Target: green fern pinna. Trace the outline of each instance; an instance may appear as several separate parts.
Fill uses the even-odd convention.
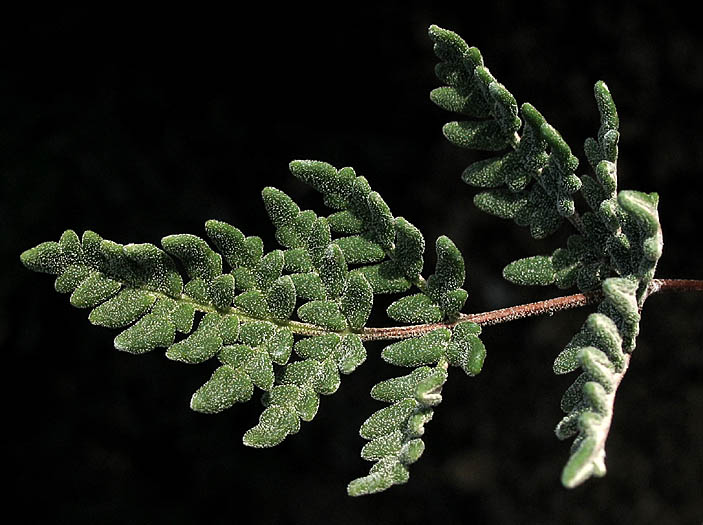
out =
[[[409,220],[394,216],[382,197],[350,167],[338,169],[322,161],[293,161],[289,169],[297,179],[319,191],[328,210],[322,215],[301,208],[282,191],[267,186],[261,193],[280,248],[266,252],[261,239],[215,219],[204,224],[207,240],[188,234],[166,236],[159,247],[151,244],[117,244],[87,230],[80,236],[68,229],[57,242],[45,242],[20,255],[26,268],[56,275],[55,290],[70,295],[71,305],[89,310],[90,323],[120,330],[113,342],[118,350],[138,354],[164,347],[168,359],[190,363],[214,362],[212,377],[192,395],[191,409],[214,414],[253,398],[258,388],[264,408],[257,424],[245,433],[243,443],[253,447],[274,447],[316,416],[322,396],[334,394],[342,379],[366,360],[365,340],[397,340],[382,350],[382,359],[409,372],[374,385],[370,396],[385,404],[361,425],[362,457],[374,463],[368,474],[349,483],[348,492],[354,496],[378,492],[409,480],[409,466],[423,454],[425,425],[431,420],[450,370],[458,368],[471,377],[480,372],[486,355],[480,326],[532,314],[525,309],[490,316],[460,314],[466,300],[464,258],[450,238],[441,237],[435,242],[436,264],[431,274],[423,278],[425,238]],[[606,84],[596,83],[595,96],[602,123],[596,135],[584,144],[591,174],[576,175],[579,161],[559,134],[530,103],[518,106],[514,97],[485,67],[480,53],[454,33],[432,26],[428,32],[439,60],[435,73],[444,85],[431,92],[432,102],[464,119],[446,124],[443,132],[451,144],[490,153],[467,167],[461,179],[482,189],[473,199],[478,208],[526,227],[535,239],[547,237],[566,223],[574,230],[564,246],[550,254],[527,257],[507,265],[504,278],[519,284],[577,288],[582,301],[601,301],[553,364],[557,374],[581,371],[561,401],[565,416],[555,429],[558,439],[575,438],[561,480],[568,488],[605,473],[605,444],[613,414],[613,402],[635,346],[642,304],[655,287],[654,272],[663,247],[655,194],[617,190],[618,116]],[[393,294],[398,297],[386,310],[391,319],[407,326],[373,329],[366,326],[376,294]],[[574,198],[579,192],[588,209],[579,211]]]

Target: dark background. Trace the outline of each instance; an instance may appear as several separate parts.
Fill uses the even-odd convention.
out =
[[[285,9],[264,3],[239,11],[54,11],[2,16],[0,74],[0,219],[2,223],[0,339],[4,361],[6,512],[19,511],[15,522],[98,523],[405,523],[699,523],[703,516],[703,345],[701,296],[661,294],[647,301],[635,358],[620,390],[607,449],[608,476],[567,492],[558,481],[570,445],[554,438],[561,394],[573,378],[553,376],[551,362],[587,316],[584,310],[484,329],[489,354],[482,374],[472,380],[455,370],[426,434],[427,452],[411,469],[410,483],[360,500],[346,497],[346,482],[369,471],[360,457],[359,424],[381,405],[367,395],[374,383],[399,372],[378,359],[382,345],[370,345],[368,364],[344,381],[335,396],[323,399],[317,418],[273,451],[244,448],[240,435],[256,422],[260,408],[255,401],[212,417],[189,411],[190,394],[209,377],[213,365],[187,366],[166,360],[160,350],[138,358],[113,350],[111,331],[96,327],[52,289],[53,279],[23,270],[18,253],[45,240],[57,240],[64,228],[91,229],[116,242],[155,242],[169,233],[201,233],[209,217],[228,221],[274,248],[272,230],[258,196],[269,183],[287,192],[303,206],[323,211],[319,197],[287,174],[287,162],[300,157],[353,166],[383,195],[393,211],[421,227],[430,246],[439,234],[448,234],[464,252],[468,269],[469,311],[482,311],[558,295],[558,290],[515,287],[500,279],[501,267],[515,258],[552,251],[567,236],[566,228],[548,241],[533,241],[525,230],[481,213],[470,203],[474,191],[458,179],[473,155],[450,146],[441,135],[441,124],[453,118],[429,103],[435,59],[425,30],[432,23],[454,30],[481,49],[492,72],[522,102],[531,101],[564,136],[587,169],[581,145],[599,126],[591,86],[601,78],[611,87],[621,117],[620,187],[659,192],[665,243],[659,276],[703,279],[698,228],[703,218],[701,205],[703,50],[697,16],[666,1],[623,8],[619,2],[590,3],[582,10],[546,1],[427,7],[428,2],[349,9],[330,2],[329,10]],[[386,324],[380,307],[372,325]]]

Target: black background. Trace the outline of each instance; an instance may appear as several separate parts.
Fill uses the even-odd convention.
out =
[[[273,235],[258,194],[263,185],[275,185],[305,206],[323,212],[319,197],[287,174],[287,162],[298,157],[354,166],[388,202],[395,215],[404,216],[422,229],[430,247],[438,235],[448,234],[462,250],[467,262],[468,311],[481,311],[559,295],[557,290],[514,287],[501,280],[500,269],[512,259],[552,251],[567,236],[566,228],[548,241],[533,241],[525,230],[481,213],[470,203],[474,191],[458,179],[473,155],[450,146],[441,136],[441,125],[452,118],[429,102],[435,60],[426,31],[431,22],[456,31],[482,51],[489,69],[520,101],[531,101],[569,142],[587,171],[581,145],[599,126],[591,88],[598,78],[608,82],[621,117],[619,187],[659,192],[665,247],[657,275],[702,279],[698,227],[701,222],[703,47],[696,16],[666,1],[624,7],[618,2],[590,3],[581,11],[556,0],[510,4],[429,6],[427,2],[349,8],[330,3],[327,10],[281,8],[264,3],[233,11],[195,9],[34,12],[3,16],[0,79],[0,219],[2,223],[0,339],[4,364],[6,514],[18,510],[17,523],[349,523],[699,523],[703,516],[703,352],[701,297],[663,294],[648,301],[633,362],[619,392],[608,448],[608,476],[568,492],[558,480],[570,446],[554,438],[561,394],[573,378],[552,375],[551,362],[586,317],[583,310],[483,330],[489,354],[482,374],[472,380],[455,370],[444,390],[444,402],[427,428],[425,456],[411,469],[411,482],[380,495],[355,499],[345,496],[346,482],[369,471],[359,456],[358,426],[380,405],[367,395],[373,383],[399,372],[379,360],[380,344],[370,345],[368,363],[344,382],[336,395],[323,399],[317,418],[273,451],[244,448],[240,435],[255,423],[260,409],[255,401],[212,417],[188,409],[190,394],[211,375],[212,365],[187,366],[164,359],[161,350],[138,358],[113,350],[110,331],[93,326],[52,289],[52,278],[27,273],[19,264],[18,253],[45,240],[57,240],[64,229],[93,230],[117,242],[155,242],[168,233],[202,233],[206,218],[226,220],[274,248]],[[378,307],[371,325],[387,323]]]

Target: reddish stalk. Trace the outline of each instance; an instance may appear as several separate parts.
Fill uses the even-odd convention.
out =
[[[365,328],[361,335],[362,340],[385,340],[402,339],[419,336],[441,327],[451,327],[460,322],[471,321],[483,326],[499,324],[524,318],[547,314],[550,315],[557,312],[596,303],[602,299],[602,292],[598,291],[581,294],[577,294],[485,312],[473,314],[461,314],[458,320],[452,323],[433,323],[407,326],[380,328]],[[650,283],[648,295],[660,292],[703,292],[703,280],[671,279],[655,279]]]

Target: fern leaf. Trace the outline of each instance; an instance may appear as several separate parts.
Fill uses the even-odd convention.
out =
[[[528,103],[519,108],[513,95],[497,81],[484,65],[477,49],[468,47],[457,34],[432,25],[428,33],[434,42],[436,55],[443,61],[438,70],[438,78],[451,84],[450,88],[432,94],[431,99],[446,110],[463,112],[463,103],[459,102],[459,93],[467,100],[481,100],[489,115],[483,113],[475,116],[489,116],[487,120],[452,122],[444,126],[443,131],[449,141],[461,147],[505,153],[499,156],[478,161],[463,172],[462,179],[467,183],[486,188],[497,188],[483,193],[475,202],[480,209],[505,218],[513,218],[518,224],[530,226],[531,235],[536,238],[546,237],[558,229],[564,217],[571,217],[575,210],[572,196],[582,184],[574,172],[578,164],[570,149],[555,129]],[[447,76],[446,72],[462,70],[467,73]],[[500,205],[511,201],[514,205],[506,209]],[[504,194],[497,189],[505,186],[508,193]]]
[[[379,262],[385,258],[386,254],[383,248],[369,239],[359,235],[343,237],[335,240],[335,244],[339,246],[346,260],[351,264]]]
[[[290,275],[284,275],[275,280],[266,292],[266,301],[268,309],[274,318],[280,320],[289,319],[295,309],[296,299],[296,288]]]
[[[251,398],[255,387],[265,392],[266,407],[257,425],[244,435],[244,443],[258,447],[273,446],[300,429],[300,421],[311,421],[319,406],[319,396],[333,394],[340,386],[340,374],[350,374],[367,356],[360,337],[371,312],[374,294],[405,292],[415,285],[422,299],[402,302],[405,319],[454,319],[466,299],[463,257],[447,237],[437,239],[437,270],[426,282],[421,276],[425,243],[421,232],[405,219],[394,217],[384,199],[350,168],[337,169],[323,162],[296,161],[289,166],[294,175],[322,193],[325,203],[334,210],[327,219],[300,207],[283,191],[267,186],[261,196],[282,249],[265,251],[261,238],[247,235],[225,222],[210,220],[204,225],[209,241],[191,234],[170,235],[162,239],[162,249],[150,244],[120,245],[87,231],[81,239],[69,229],[58,242],[42,244],[22,254],[21,260],[29,269],[56,274],[56,290],[68,294],[74,306],[93,309],[88,318],[95,324],[123,330],[114,338],[117,349],[137,354],[164,347],[168,359],[194,364],[216,359],[221,363],[207,382],[193,396],[191,406],[196,411],[214,413]]]
[[[362,425],[360,433],[362,437],[370,441],[362,450],[362,458],[376,462],[367,476],[359,478],[349,483],[348,488],[349,495],[356,496],[380,492],[393,485],[407,482],[409,475],[407,466],[418,460],[424,450],[424,444],[420,438],[424,432],[424,424],[432,418],[432,406],[437,403],[424,404],[416,398],[416,392],[422,381],[432,373],[430,367],[422,367],[402,379],[405,390],[401,393],[397,388],[398,382],[386,388],[396,392],[396,397],[406,394],[391,405],[376,412]],[[439,367],[444,374],[443,379],[446,380],[446,371]],[[383,391],[383,387],[374,389]],[[423,424],[417,424],[420,419]]]
[[[486,355],[486,349],[479,337],[481,330],[480,326],[471,322],[463,322],[456,325],[453,329],[452,334],[452,338],[447,348],[447,358],[450,365],[460,367],[467,375],[474,376],[481,372]]]
[[[373,290],[369,282],[361,273],[353,272],[348,277],[341,301],[341,310],[345,317],[349,326],[353,330],[361,330],[365,325],[370,315],[372,306],[373,296]]]
[[[491,127],[482,140],[493,140],[497,128],[505,142],[505,153],[492,158],[479,160],[467,168],[461,176],[465,182],[486,189],[475,197],[474,202],[481,209],[499,217],[512,219],[519,225],[528,226],[532,236],[539,239],[549,236],[557,230],[566,218],[576,227],[584,249],[577,252],[565,247],[552,254],[553,278],[549,276],[549,255],[523,259],[506,268],[504,275],[515,283],[535,285],[557,284],[560,288],[578,287],[583,291],[597,289],[607,277],[631,274],[627,236],[623,232],[621,222],[623,210],[616,196],[618,121],[615,105],[605,84],[599,81],[594,88],[597,105],[601,115],[601,125],[596,138],[586,141],[587,157],[597,176],[575,176],[578,161],[565,141],[534,107],[526,103],[518,109],[514,98],[486,69],[477,50],[470,48],[454,33],[432,26],[429,35],[435,43],[435,52],[445,65],[437,70],[441,81],[449,81],[451,87],[439,92],[433,92],[432,98],[443,108],[454,111],[462,108],[455,98],[460,96],[481,99],[488,110],[489,119],[445,126],[445,135],[462,146],[488,149],[479,144],[472,145],[469,130]],[[579,216],[575,206],[574,195],[580,190],[592,211]],[[446,76],[446,72],[463,70],[469,73]]]
[[[259,448],[274,446],[282,441],[288,435],[296,433],[300,427],[300,421],[309,421],[313,419],[319,406],[319,395],[331,395],[338,389],[340,382],[339,373],[349,374],[365,360],[366,352],[358,335],[354,334],[343,336],[332,333],[300,339],[295,345],[295,352],[301,360],[290,363],[286,367],[280,383],[272,388],[269,395],[264,398],[264,403],[267,407],[262,414],[258,424],[247,432],[244,437],[245,444]]]
[[[399,366],[409,366],[413,367],[425,364],[436,364],[440,358],[444,355],[446,345],[450,339],[451,333],[447,328],[439,328],[427,334],[417,338],[412,338],[398,342],[386,347],[382,353],[382,358],[389,363]]]
[[[351,373],[366,360],[366,351],[359,336],[355,335],[349,335],[344,337],[341,343],[335,347],[332,354],[335,362],[338,368],[341,373],[347,375]]]
[[[362,222],[352,213],[346,210],[342,211],[336,212],[327,217],[328,222],[332,231],[342,234],[353,235],[361,233],[364,228]]]
[[[646,263],[641,269],[633,267],[640,262],[638,232],[632,229],[633,211],[626,209],[630,201],[627,193],[617,194],[617,149],[619,120],[613,98],[604,82],[595,83],[594,93],[601,120],[597,136],[586,141],[585,152],[595,176],[576,177],[578,160],[561,136],[532,105],[523,103],[518,114],[524,122],[521,134],[517,108],[512,96],[486,69],[477,50],[473,51],[454,33],[432,26],[429,31],[437,54],[445,66],[438,69],[440,80],[449,81],[452,87],[431,96],[446,110],[461,109],[454,98],[460,96],[482,99],[489,115],[487,120],[447,124],[445,133],[451,141],[463,146],[487,149],[474,141],[469,130],[487,129],[483,140],[493,140],[497,128],[506,143],[507,153],[471,164],[461,175],[465,182],[486,189],[475,196],[474,201],[478,208],[499,217],[512,219],[519,225],[528,226],[533,237],[544,238],[555,232],[566,217],[579,232],[571,237],[575,240],[547,255],[524,258],[509,264],[504,271],[504,276],[513,282],[526,285],[556,285],[563,289],[576,286],[582,291],[598,290],[608,277],[647,273]],[[591,210],[578,215],[573,196],[580,191]],[[652,240],[650,252],[654,258],[661,243]],[[446,75],[446,71],[463,69],[471,74]]]
[[[205,241],[194,235],[185,234],[165,236],[162,240],[162,246],[166,252],[180,260],[184,267],[188,276],[192,279],[201,279],[207,283],[222,273],[222,257],[211,249]]]
[[[433,409],[442,402],[441,390],[447,379],[449,366],[460,366],[472,376],[479,372],[485,356],[485,349],[478,338],[480,327],[474,323],[463,322],[457,324],[451,331],[447,328],[439,328],[425,335],[391,344],[382,351],[383,359],[395,365],[414,367],[413,371],[407,375],[386,380],[375,385],[371,391],[372,398],[390,404],[371,415],[361,426],[360,436],[368,441],[361,450],[362,459],[375,462],[368,475],[356,479],[349,483],[348,492],[352,497],[380,492],[394,485],[405,483],[409,478],[408,466],[417,461],[425,450],[422,438],[426,424],[433,418]]]
[[[496,121],[463,121],[461,122],[451,122],[445,125],[442,131],[447,140],[456,146],[467,149],[483,150],[488,151],[500,151],[508,147],[508,141],[504,136],[501,128]]]
[[[503,277],[507,280],[517,284],[526,285],[546,285],[551,284],[555,281],[556,275],[551,257],[543,256],[534,256],[514,261],[505,267],[503,271]]]
[[[410,281],[406,278],[402,269],[399,265],[392,261],[385,261],[379,264],[360,267],[357,271],[363,274],[370,284],[375,294],[380,294],[401,293],[410,289],[412,285]]]
[[[522,285],[557,285],[560,289],[576,286],[583,291],[602,289],[604,300],[554,362],[555,373],[567,373],[580,368],[584,371],[568,391],[562,403],[568,414],[557,427],[557,435],[562,439],[578,434],[562,478],[566,486],[573,487],[592,476],[605,475],[604,446],[610,425],[615,392],[627,367],[639,328],[639,312],[647,295],[647,289],[662,251],[662,238],[657,211],[658,195],[629,191],[617,192],[618,117],[613,98],[604,82],[595,83],[594,93],[601,121],[597,136],[586,140],[585,152],[595,176],[576,177],[578,160],[559,133],[530,104],[523,104],[518,114],[516,100],[486,69],[478,51],[468,47],[458,35],[432,25],[429,36],[435,43],[435,52],[442,62],[436,69],[438,78],[449,86],[432,93],[431,97],[441,108],[483,119],[445,125],[444,132],[449,141],[466,148],[508,152],[472,164],[461,175],[465,182],[486,189],[474,197],[475,204],[484,211],[529,227],[533,238],[544,238],[555,232],[566,218],[578,231],[569,237],[566,245],[550,254],[522,258],[507,265],[502,273],[507,280]],[[579,215],[573,196],[580,191],[590,210]],[[524,122],[520,135],[520,116]]]
[[[561,405],[567,414],[556,428],[557,437],[562,440],[576,435],[570,458],[562,472],[562,483],[569,488],[579,485],[592,476],[605,476],[605,444],[611,424],[616,391],[627,369],[639,330],[640,310],[646,297],[647,287],[653,276],[662,245],[661,231],[656,210],[657,197],[636,192],[621,192],[618,198],[629,220],[625,224],[636,224],[637,230],[631,231],[630,238],[637,234],[639,247],[632,245],[632,255],[639,255],[639,264],[631,264],[639,270],[625,277],[609,278],[602,283],[604,298],[596,313],[590,315],[583,327],[556,359],[554,367],[556,373],[565,373],[581,368],[582,373],[564,395]]]
[[[410,324],[415,323],[426,323],[437,322],[441,320],[443,316],[442,310],[426,295],[422,293],[406,296],[391,304],[387,309],[387,313],[390,318],[397,321]]]
[[[149,311],[157,298],[145,291],[130,289],[125,289],[115,296],[93,309],[89,315],[89,321],[96,325],[111,328],[119,328],[130,324]]]
[[[346,282],[346,278],[348,271],[348,267],[342,250],[337,244],[330,244],[327,248],[320,262],[319,273],[323,284],[326,289],[327,295],[330,299],[335,299],[339,297],[344,289]]]
[[[626,371],[630,356],[622,352],[622,343],[615,322],[606,315],[598,313],[590,315],[586,324],[589,337],[584,339],[576,354],[576,360],[583,372],[562,399],[562,406],[569,414],[561,420],[555,431],[559,439],[566,439],[578,434],[569,459],[562,473],[562,483],[569,488],[577,486],[592,476],[603,476],[605,472],[605,444],[611,424],[616,391]],[[613,359],[608,356],[619,356]]]
[[[167,347],[174,343],[176,332],[175,325],[168,319],[155,314],[146,314],[133,325],[116,336],[114,340],[114,345],[117,349],[131,353],[138,354],[147,352],[153,350],[158,347]]]
[[[416,282],[418,279],[423,267],[423,257],[425,246],[424,238],[418,229],[402,217],[397,217],[394,224],[396,232],[395,251],[396,261],[403,273],[412,282]]]
[[[343,210],[332,215],[336,221],[352,224],[356,235],[336,239],[333,244],[340,248],[340,253],[334,257],[339,261],[343,258],[347,264],[363,264],[351,271],[361,273],[369,284],[373,293],[404,293],[414,285],[428,298],[421,300],[423,309],[440,313],[441,318],[455,319],[468,296],[460,287],[466,277],[463,257],[452,241],[445,237],[438,238],[436,243],[437,263],[435,272],[426,282],[419,277],[422,269],[425,244],[424,238],[418,229],[402,217],[394,217],[385,201],[373,191],[364,177],[358,177],[351,168],[336,169],[325,163],[306,161],[293,161],[290,166],[293,174],[322,193],[326,201],[332,201]],[[333,322],[340,322],[330,305],[323,307],[319,304],[302,309],[302,313],[312,323],[315,315],[319,315],[319,321],[335,318]],[[410,313],[408,306],[421,306],[412,301],[403,303],[404,318],[408,320],[427,318],[427,312]],[[343,284],[338,279],[335,285],[327,284],[328,296],[336,297]],[[320,245],[330,241],[329,226],[325,220],[324,234],[320,229]],[[323,276],[330,275],[335,265],[341,267],[341,262],[333,263],[330,258],[326,264],[331,270],[322,272]],[[325,255],[318,251],[314,263],[320,265]]]
[[[230,407],[235,403],[248,401],[253,393],[253,383],[250,377],[240,368],[235,368],[227,365],[223,365],[216,369],[210,380],[194,393],[191,402],[191,408],[196,411],[204,413],[218,413]]]

